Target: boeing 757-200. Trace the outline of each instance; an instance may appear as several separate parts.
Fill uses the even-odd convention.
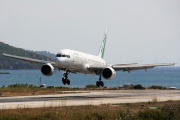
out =
[[[97,57],[96,55],[92,55],[85,53],[72,50],[68,49],[63,49],[59,51],[56,55],[57,60],[56,62],[48,61],[41,60],[24,57],[13,55],[11,55],[3,53],[3,56],[13,58],[31,62],[32,63],[37,63],[42,65],[41,70],[42,74],[46,76],[50,76],[54,73],[54,69],[55,67],[59,69],[60,70],[64,71],[62,81],[64,85],[66,84],[70,85],[70,81],[68,78],[68,74],[71,73],[93,74],[99,76],[99,81],[96,82],[97,87],[102,86],[103,88],[104,84],[102,81],[102,77],[107,80],[109,80],[113,79],[116,75],[116,71],[125,71],[129,72],[132,70],[139,70],[143,69],[146,70],[150,68],[152,68],[156,66],[171,66],[175,64],[176,63],[170,63],[150,64],[109,64],[103,59],[104,55],[106,42],[107,34],[107,28],[106,28],[101,45]]]

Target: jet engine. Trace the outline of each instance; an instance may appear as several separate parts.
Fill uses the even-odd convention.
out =
[[[54,72],[54,67],[49,63],[45,64],[41,67],[41,73],[46,76],[51,76]]]
[[[109,80],[113,79],[116,75],[116,73],[114,69],[110,67],[105,68],[103,69],[101,75],[102,73],[103,78]]]

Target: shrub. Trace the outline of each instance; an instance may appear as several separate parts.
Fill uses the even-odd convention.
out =
[[[143,85],[138,84],[136,85],[134,85],[133,88],[136,89],[145,89],[145,88],[141,86]]]
[[[153,104],[154,103],[158,102],[158,99],[155,95],[152,99]]]
[[[86,85],[85,88],[97,88],[97,86],[95,85]]]
[[[168,89],[166,87],[153,85],[154,86],[147,87],[150,89],[157,89],[161,90]]]
[[[37,86],[30,84],[32,85],[28,85],[26,82],[26,84],[22,84],[16,83],[17,84],[10,85],[7,87],[14,88],[29,88],[27,87],[32,88],[36,87]]]

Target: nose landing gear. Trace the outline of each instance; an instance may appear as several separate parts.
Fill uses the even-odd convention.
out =
[[[68,76],[69,72],[68,71],[64,71],[63,77],[64,76],[62,79],[62,83],[65,85],[68,84],[66,85],[70,85],[70,79],[69,81]]]

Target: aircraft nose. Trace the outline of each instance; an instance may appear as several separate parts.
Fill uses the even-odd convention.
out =
[[[58,63],[62,65],[65,65],[66,63],[66,59],[61,57],[62,58],[57,57]]]
[[[61,57],[60,59],[58,56],[57,60],[58,58],[58,61],[62,62],[66,61],[66,59]]]

